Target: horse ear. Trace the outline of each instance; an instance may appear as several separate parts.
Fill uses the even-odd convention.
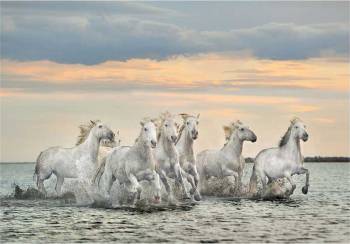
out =
[[[96,122],[92,120],[90,120],[91,124],[96,125]]]
[[[232,129],[230,126],[223,126],[223,128],[225,135],[225,139],[228,140],[229,139],[231,135]]]
[[[200,113],[197,114],[197,119],[199,119],[200,115]]]
[[[152,121],[157,128],[159,125],[159,120],[156,118],[152,119],[151,118],[151,123]]]
[[[116,134],[119,135],[119,129]]]
[[[184,113],[180,113],[179,115],[184,119],[182,120],[186,120],[188,116],[188,114]]]
[[[142,121],[140,121],[140,125],[143,127],[144,126],[144,122]]]
[[[237,121],[235,122],[233,122],[231,123],[232,127],[237,129],[238,127],[239,129],[239,122]]]
[[[298,120],[299,121],[301,120],[299,118],[295,116],[296,117],[294,117],[290,120],[291,124],[295,124]]]

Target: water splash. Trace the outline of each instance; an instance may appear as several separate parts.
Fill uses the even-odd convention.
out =
[[[206,196],[225,197],[234,197],[256,199],[270,200],[279,199],[288,199],[291,195],[291,191],[286,186],[284,179],[279,179],[268,184],[264,192],[261,187],[257,193],[253,194],[249,192],[249,184],[242,184],[240,190],[236,189],[232,179],[230,177],[220,178],[211,177],[207,182],[201,184],[201,193]]]

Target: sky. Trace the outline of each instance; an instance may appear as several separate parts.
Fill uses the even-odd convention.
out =
[[[276,146],[294,116],[301,118],[306,125],[310,138],[302,147],[303,155],[350,156],[349,131],[349,2],[111,2],[5,2],[1,1],[1,132],[0,162],[34,161],[41,150],[54,146],[71,147],[75,144],[79,125],[91,119],[99,119],[120,132],[122,144],[131,145],[138,134],[140,128],[139,121],[144,117],[156,117],[162,112],[200,114],[199,137],[195,144],[195,152],[207,149],[221,148],[224,143],[223,125],[239,119],[257,134],[258,139],[256,143],[245,142],[243,155],[253,157],[262,149]]]

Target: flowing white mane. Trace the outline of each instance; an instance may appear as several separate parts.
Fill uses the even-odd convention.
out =
[[[225,135],[225,143],[224,145],[225,147],[228,142],[228,141],[233,133],[237,128],[237,126],[242,125],[244,124],[239,120],[234,121],[236,122],[232,122],[227,126],[225,125],[223,126]]]
[[[85,141],[89,134],[91,130],[97,123],[102,122],[99,120],[90,120],[87,124],[83,124],[79,126],[80,132],[80,133],[77,140],[76,145],[80,145],[81,144]]]
[[[279,143],[279,147],[281,147],[285,145],[286,145],[289,140],[291,132],[291,130],[294,124],[298,122],[301,122],[302,120],[296,117],[294,117],[291,121],[291,123],[287,130],[280,140]]]
[[[178,136],[175,144],[177,144],[182,135],[183,131],[185,127],[185,123],[183,123],[180,127],[178,131]],[[184,113],[180,113],[182,114],[178,114],[180,115],[184,118],[184,122],[186,118],[191,117],[196,118],[196,116],[191,115]]]

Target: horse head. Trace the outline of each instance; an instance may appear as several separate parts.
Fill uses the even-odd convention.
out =
[[[140,122],[142,128],[141,131],[140,135],[138,139],[140,139],[148,145],[153,148],[155,148],[157,144],[157,132],[156,128],[157,120],[155,119],[144,119],[144,120]]]
[[[183,113],[179,115],[182,117],[183,121],[183,128],[187,130],[190,136],[193,140],[196,140],[198,137],[198,130],[199,118],[200,114],[196,115],[198,116],[194,116],[187,114]]]
[[[176,142],[178,134],[177,133],[177,125],[174,119],[174,115],[173,117],[169,112],[164,112],[166,113],[162,113],[160,117],[161,122],[159,128],[159,136],[162,135],[170,141],[174,143]]]

